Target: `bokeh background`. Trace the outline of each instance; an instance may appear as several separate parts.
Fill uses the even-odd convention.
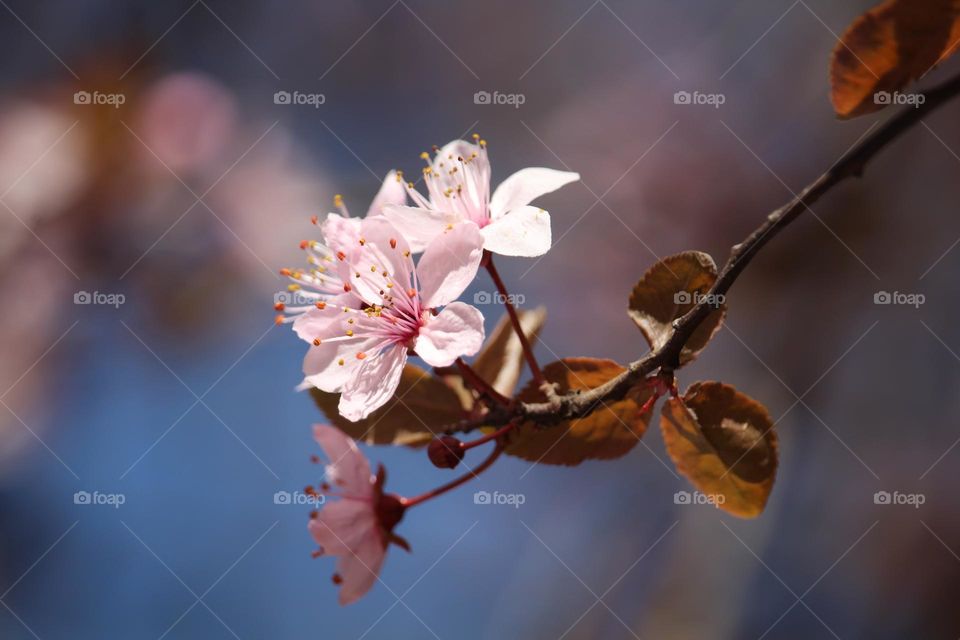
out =
[[[2,0],[0,8],[0,476],[0,637],[7,638],[732,638],[955,638],[959,635],[960,541],[958,386],[960,379],[960,216],[960,104],[950,104],[884,151],[860,182],[844,183],[770,244],[732,289],[727,326],[681,380],[720,379],[765,402],[778,423],[782,460],[769,507],[758,520],[743,522],[703,505],[677,505],[673,494],[689,488],[673,471],[656,428],[625,458],[567,470],[505,459],[479,481],[413,512],[400,527],[415,553],[390,552],[379,586],[357,605],[339,608],[329,559],[311,560],[306,506],[274,504],[274,495],[318,480],[309,425],[321,419],[307,395],[295,393],[304,346],[285,328],[273,326],[273,294],[284,286],[276,270],[299,262],[298,241],[312,232],[308,216],[328,212],[335,192],[361,213],[388,169],[417,170],[419,151],[478,130],[489,140],[495,183],[523,166],[569,167],[584,179],[539,201],[553,215],[554,249],[540,260],[500,260],[500,270],[527,308],[546,304],[549,316],[537,350],[543,361],[576,354],[632,360],[647,348],[624,312],[629,289],[657,258],[692,247],[724,260],[730,247],[890,113],[844,122],[834,119],[828,100],[827,65],[837,34],[871,2],[627,0],[443,3],[410,0],[355,2]],[[393,490],[414,495],[449,478],[414,450],[365,449],[374,461],[388,465]],[[473,490],[524,494],[520,508],[473,504]],[[880,291],[924,294],[921,307],[873,304]],[[877,490],[923,495],[920,507],[875,504]],[[723,94],[721,106],[675,104],[677,91]],[[74,504],[79,491],[123,495],[120,506]],[[323,105],[275,103],[278,91],[323,94]],[[476,103],[479,91],[523,95],[523,105]],[[955,60],[923,81],[928,85],[959,67]],[[483,274],[465,297],[493,289]],[[82,304],[82,291],[118,303]],[[501,311],[485,306],[489,330]]]

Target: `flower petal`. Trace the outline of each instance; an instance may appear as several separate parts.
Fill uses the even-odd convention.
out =
[[[340,321],[342,313],[341,308],[345,306],[352,308],[359,308],[361,301],[355,296],[351,294],[343,294],[327,300],[323,309],[311,308],[297,317],[292,324],[294,332],[302,339],[311,343],[317,338],[331,337],[338,331],[334,325]]]
[[[474,279],[481,260],[484,239],[475,223],[465,222],[445,230],[429,244],[417,266],[417,271],[423,308],[431,308],[441,306],[456,299]]]
[[[559,171],[547,168],[532,167],[523,169],[511,175],[502,182],[493,193],[490,203],[491,216],[494,221],[514,209],[527,205],[535,199],[541,196],[554,191],[580,178],[579,173]]]
[[[346,384],[356,376],[362,364],[356,357],[356,353],[376,346],[379,340],[375,338],[370,338],[365,340],[354,340],[322,343],[318,346],[311,346],[304,359],[303,370],[305,377],[304,382],[325,392],[340,392]]]
[[[411,251],[406,238],[389,220],[382,216],[376,216],[364,220],[361,226],[361,236],[364,241],[364,248],[375,253],[387,268],[390,274],[400,279],[412,271],[412,260],[404,254]]]
[[[409,247],[403,235],[383,215],[363,219],[355,248],[347,253],[346,259],[338,262],[339,276],[366,303],[372,305],[381,305],[385,303],[390,283],[394,282],[404,289],[410,288],[412,280],[413,261],[409,254]]]
[[[365,418],[371,413],[386,403],[394,395],[407,359],[407,348],[397,345],[383,349],[378,352],[370,354],[362,360],[356,360],[362,363],[354,372],[353,376],[343,387],[338,409],[341,415],[350,421],[357,421]]]
[[[406,202],[406,189],[401,177],[394,171],[390,171],[386,176],[382,185],[372,202],[367,213],[367,217],[382,215],[384,207],[388,205],[404,205]]]
[[[336,213],[329,213],[321,226],[321,232],[323,236],[325,245],[330,248],[332,252],[353,250],[357,246],[360,233],[361,220],[357,218],[346,218]]]
[[[314,438],[321,447],[329,463],[326,469],[327,480],[341,489],[344,494],[354,498],[367,498],[373,494],[373,479],[368,461],[353,439],[334,426],[317,423],[314,427]]]
[[[484,321],[481,312],[473,306],[460,302],[452,302],[446,306],[440,314],[429,319],[421,329],[415,345],[415,351],[425,362],[435,367],[451,366],[458,357],[474,355],[479,351],[484,339]]]
[[[451,224],[459,220],[455,217],[442,211],[406,206],[388,205],[384,210],[384,216],[392,223],[408,241],[413,252],[421,252],[438,235]]]
[[[337,565],[337,570],[343,581],[339,593],[339,603],[343,606],[353,603],[368,592],[376,582],[382,567],[386,553],[386,547],[382,540],[378,529],[373,527],[353,549],[351,553],[340,556]]]
[[[550,217],[546,211],[532,206],[525,206],[515,209],[484,227],[481,232],[485,239],[484,248],[494,253],[510,256],[533,257],[542,255],[550,249],[552,243]]]
[[[341,499],[325,503],[318,516],[309,520],[308,529],[315,541],[322,549],[323,554],[336,556],[348,554],[364,540],[370,530],[375,530],[379,525],[371,503],[365,500]]]

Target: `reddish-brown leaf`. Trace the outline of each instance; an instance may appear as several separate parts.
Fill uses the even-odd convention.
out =
[[[844,33],[834,50],[831,65],[831,99],[836,113],[843,119],[877,111],[891,102],[876,98],[878,93],[892,95],[926,73],[955,52],[960,44],[960,0],[887,0],[856,19]]]
[[[760,514],[764,508],[773,485],[778,461],[778,447],[772,421],[765,407],[732,387],[718,382],[701,382],[691,386],[682,399],[672,398],[664,405],[661,415],[661,428],[668,453],[679,471],[718,507],[737,516],[751,518]]]
[[[623,456],[637,444],[647,428],[652,411],[641,413],[643,402],[651,396],[649,390],[631,392],[625,399],[603,405],[588,416],[542,428],[530,423],[523,423],[510,437],[506,453],[529,461],[557,465],[576,465],[588,459],[609,459]],[[543,369],[544,377],[559,385],[558,392],[562,394],[572,391],[593,389],[625,371],[623,367],[610,360],[586,358],[568,358],[548,365]],[[525,402],[543,402],[547,398],[532,381],[518,394],[518,399]]]
[[[628,314],[641,331],[652,349],[658,349],[668,341],[673,332],[672,322],[686,314],[713,285],[717,277],[716,265],[708,254],[695,251],[688,251],[662,259],[650,268],[635,286],[629,300]],[[694,331],[681,352],[681,363],[690,362],[702,350],[720,327],[726,310],[723,300],[709,301],[717,306]]]

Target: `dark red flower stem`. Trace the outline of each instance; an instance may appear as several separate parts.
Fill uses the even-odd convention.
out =
[[[485,252],[484,263],[502,299],[516,334],[521,344],[523,353],[534,379],[538,386],[542,386],[545,381],[543,374],[533,352],[532,347],[522,328],[517,312],[511,301],[508,291],[494,264],[492,253]]]
[[[520,422],[519,420],[515,420],[497,430],[475,440],[468,442],[463,442],[462,446],[464,450],[468,450],[486,443],[500,438],[508,433],[515,428]]]
[[[401,502],[405,508],[408,508],[422,503],[446,493],[456,488],[474,478],[491,466],[503,452],[505,445],[499,440],[496,446],[491,453],[480,465],[454,480],[428,492],[412,498],[402,498]]]
[[[492,385],[487,382],[461,358],[458,358],[455,363],[459,369],[464,380],[474,389],[479,393],[488,397],[493,401],[503,407],[508,407],[510,404],[510,400],[498,392]]]

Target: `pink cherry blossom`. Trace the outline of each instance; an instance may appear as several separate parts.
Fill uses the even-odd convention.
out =
[[[407,542],[392,532],[401,519],[405,508],[402,499],[394,495],[383,493],[385,474],[381,465],[376,477],[372,476],[369,464],[353,440],[334,427],[327,425],[314,425],[314,436],[330,462],[326,467],[326,481],[320,491],[320,496],[340,498],[334,501],[325,501],[323,508],[311,516],[308,527],[319,548],[315,556],[329,555],[338,557],[334,582],[340,585],[339,601],[341,605],[347,605],[362,597],[376,582],[384,561],[388,545],[392,542],[408,550]]]
[[[406,238],[383,215],[364,218],[354,245],[341,248],[334,257],[337,278],[314,283],[329,293],[335,281],[341,283],[340,294],[320,301],[296,318],[292,326],[297,334],[311,345],[304,362],[305,384],[327,391],[340,393],[339,412],[350,421],[361,420],[392,398],[411,350],[431,366],[451,366],[459,357],[476,354],[483,342],[483,316],[476,308],[455,300],[476,276],[482,255],[483,238],[476,224],[449,225],[429,243],[415,268]]]
[[[490,195],[491,174],[486,142],[475,135],[476,144],[458,139],[439,149],[431,162],[427,153],[421,155],[428,163],[423,172],[429,197],[425,197],[408,184],[407,190],[416,207],[392,204],[385,207],[384,214],[408,239],[414,251],[420,251],[451,223],[472,222],[479,227],[484,238],[484,249],[504,255],[530,257],[542,255],[548,251],[552,243],[550,217],[546,211],[528,204],[535,199],[579,179],[579,174],[544,168],[525,168],[511,175]]]

